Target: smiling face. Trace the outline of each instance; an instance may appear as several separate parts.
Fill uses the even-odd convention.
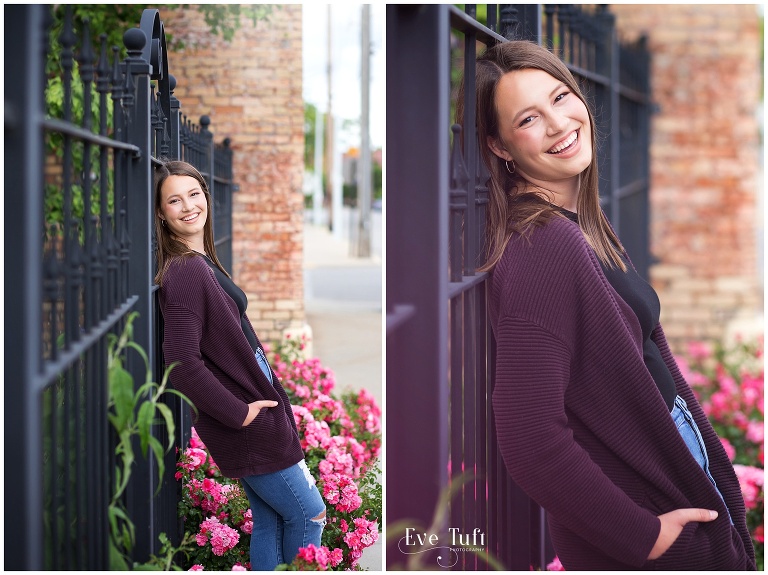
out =
[[[542,70],[530,68],[508,72],[499,80],[495,94],[495,104],[497,115],[499,138],[488,137],[488,145],[495,155],[510,162],[514,160],[516,173],[529,182],[574,200],[578,190],[578,176],[590,165],[592,158],[591,128],[588,111],[584,103],[563,83]]]
[[[166,178],[160,190],[160,198],[159,215],[171,233],[190,247],[198,251],[204,251],[203,244],[205,223],[208,215],[208,208],[206,196],[197,180],[191,176],[179,175],[171,175]]]

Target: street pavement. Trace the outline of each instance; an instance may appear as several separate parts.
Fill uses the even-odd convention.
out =
[[[305,221],[304,230],[304,281],[306,321],[312,331],[311,354],[321,360],[322,365],[332,370],[336,380],[336,391],[367,389],[382,407],[382,272],[381,258],[375,254],[369,258],[352,257],[349,242],[335,238],[326,226],[317,226]],[[360,561],[361,567],[374,571],[382,570],[383,533],[377,543],[365,550]]]

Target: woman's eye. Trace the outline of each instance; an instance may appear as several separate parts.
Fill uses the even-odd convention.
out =
[[[569,94],[569,92],[565,92],[559,95],[555,98],[555,102],[557,102],[559,101]]]
[[[534,117],[533,116],[529,116],[521,121],[519,125],[520,126],[522,126],[528,123],[534,119]]]

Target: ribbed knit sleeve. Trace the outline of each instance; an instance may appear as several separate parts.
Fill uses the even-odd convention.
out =
[[[514,317],[502,317],[496,330],[497,346],[496,380],[493,395],[493,404],[499,447],[509,474],[524,491],[562,523],[609,556],[627,564],[639,567],[645,563],[660,531],[660,522],[656,516],[633,501],[615,485],[575,441],[566,416],[564,395],[568,386],[571,354],[567,346],[549,331],[527,320]]]
[[[211,291],[220,290],[210,269],[199,257],[174,262],[165,277],[161,297],[161,303],[164,320],[164,335],[163,348],[165,364],[178,363],[171,371],[170,378],[174,388],[187,396],[198,410],[202,410],[226,426],[235,429],[240,429],[249,412],[247,403],[235,396],[206,366],[203,360],[200,345],[204,328],[202,314],[207,312],[214,320],[210,323],[232,321],[224,305],[217,310],[208,309],[205,303]]]

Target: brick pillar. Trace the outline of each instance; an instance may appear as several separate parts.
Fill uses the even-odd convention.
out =
[[[695,339],[720,339],[735,320],[745,317],[758,319],[763,308],[758,245],[762,228],[761,177],[758,106],[760,102],[761,71],[759,21],[755,5],[611,5],[621,39],[634,40],[641,34],[647,35],[652,56],[652,86],[654,103],[661,109],[651,120],[651,251],[660,262],[651,268],[651,278],[662,303],[662,321],[673,349],[681,351],[685,343]]]
[[[260,21],[256,26],[246,17],[231,43],[210,34],[201,14],[193,9],[171,11],[161,10],[166,32],[187,45],[182,51],[169,53],[170,71],[179,81],[175,93],[182,104],[182,111],[196,123],[204,113],[212,118],[211,128],[217,142],[231,137],[234,156],[234,180],[241,188],[233,196],[233,278],[249,298],[248,315],[261,339],[268,341],[280,337],[284,330],[301,328],[304,323],[303,287],[303,130],[301,5],[283,5],[274,9],[268,21]]]

